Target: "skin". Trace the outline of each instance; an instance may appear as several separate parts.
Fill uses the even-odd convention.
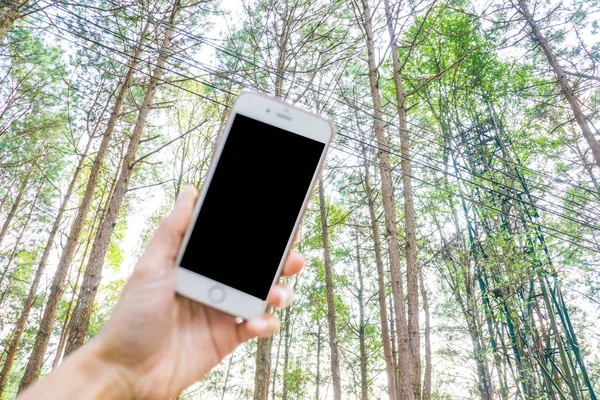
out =
[[[272,335],[280,326],[275,314],[268,314],[240,323],[234,317],[175,294],[175,261],[183,236],[191,218],[198,192],[192,187],[187,187],[180,195],[171,213],[163,220],[137,264],[109,320],[96,337],[65,359],[63,363],[44,378],[21,394],[17,400],[50,399],[167,399],[177,396],[186,388],[203,377],[239,345],[253,338]],[[292,299],[292,289],[286,285],[275,285],[266,300],[272,307],[288,307]],[[301,255],[291,253],[282,271],[284,276],[297,275],[305,265]]]

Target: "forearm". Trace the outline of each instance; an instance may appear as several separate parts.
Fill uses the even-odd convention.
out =
[[[86,399],[115,399],[124,400],[132,398],[131,391],[122,375],[119,367],[109,362],[102,352],[102,348],[97,341],[93,340],[72,354],[56,369],[22,393],[17,400],[61,399]]]

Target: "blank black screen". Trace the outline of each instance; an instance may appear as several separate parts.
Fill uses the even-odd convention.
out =
[[[324,148],[325,144],[238,114],[234,120],[180,265],[182,267],[261,299],[265,300],[283,255]]]

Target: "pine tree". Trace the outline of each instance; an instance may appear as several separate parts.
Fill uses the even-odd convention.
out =
[[[43,357],[47,348],[59,301],[63,294],[65,280],[73,259],[86,218],[90,208],[100,172],[106,155],[117,123],[121,116],[121,110],[128,94],[139,59],[149,25],[146,22],[139,36],[138,41],[133,50],[131,59],[127,70],[120,83],[119,91],[117,95],[98,150],[88,177],[86,187],[75,217],[70,229],[67,241],[62,251],[59,263],[55,273],[42,318],[23,378],[19,387],[20,392],[36,380],[42,367]]]

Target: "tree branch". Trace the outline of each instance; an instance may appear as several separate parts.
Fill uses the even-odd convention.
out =
[[[131,192],[137,190],[153,187],[158,186],[174,181],[176,179],[170,179],[168,180],[152,184],[127,189],[127,192]]]
[[[593,80],[600,81],[600,77],[583,73],[576,72],[572,71],[569,71],[565,70],[564,72],[568,75],[574,76],[582,78],[589,79]]]
[[[417,87],[406,94],[405,99],[417,92],[432,81],[441,77],[447,72],[453,68],[463,60],[477,49],[480,47],[476,46],[464,54],[456,60],[449,66],[443,70],[436,74],[428,78],[422,83]]]
[[[201,126],[207,122],[207,120],[205,120],[193,128],[184,133],[177,137],[171,140],[154,150],[148,153],[134,161],[131,165],[131,168],[140,162],[152,155],[155,154],[176,141],[181,139],[188,135],[190,133],[196,130],[201,127]]]

